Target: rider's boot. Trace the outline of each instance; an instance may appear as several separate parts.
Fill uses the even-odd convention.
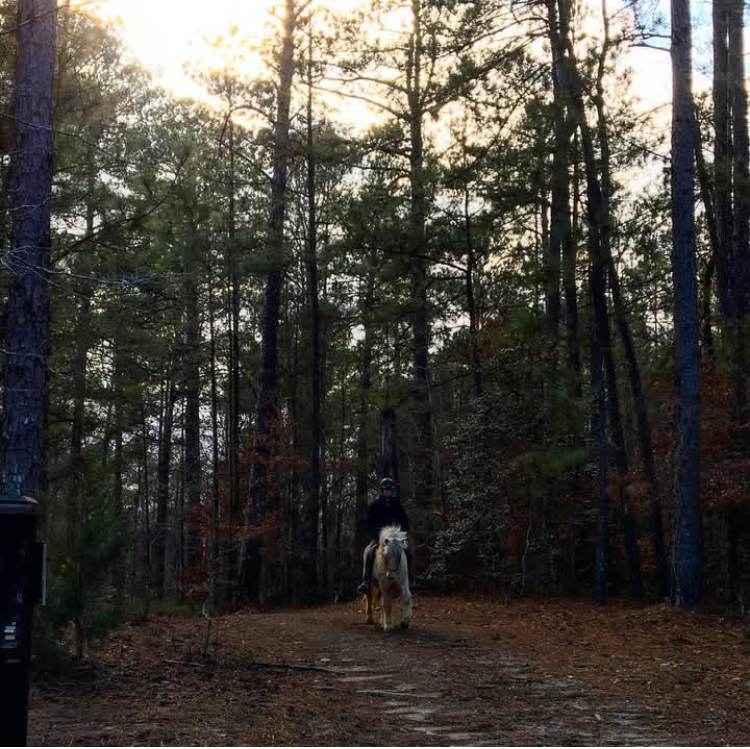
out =
[[[360,584],[357,589],[357,593],[361,595],[367,595],[370,585],[369,581],[363,580]]]

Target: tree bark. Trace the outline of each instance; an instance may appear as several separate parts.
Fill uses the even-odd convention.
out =
[[[603,348],[607,385],[608,409],[615,450],[616,465],[618,476],[618,488],[623,534],[629,569],[629,580],[632,596],[638,598],[643,595],[643,589],[640,552],[638,547],[635,521],[630,503],[625,493],[625,487],[628,477],[628,461],[619,400],[617,377],[608,316],[604,332]],[[600,157],[602,209],[601,232],[601,249],[603,261],[610,277],[616,274],[612,250],[612,229],[610,203],[613,188],[611,179],[609,134],[604,95],[604,77],[609,49],[611,45],[610,28],[606,0],[601,0],[604,35],[602,48],[597,69],[595,104],[597,111],[597,123]]]
[[[201,550],[200,512],[201,496],[201,444],[200,421],[200,351],[201,341],[198,276],[199,270],[196,241],[197,229],[194,227],[193,236],[187,238],[183,251],[184,330],[184,381],[185,411],[184,447],[185,451],[185,482],[188,510],[188,524],[187,565],[190,569],[200,564]]]
[[[177,394],[171,375],[165,384],[164,403],[160,434],[157,470],[157,505],[156,520],[154,530],[154,589],[157,600],[163,600],[165,595],[166,547],[168,525],[167,522],[170,482],[170,474],[172,451],[172,439],[174,412]]]
[[[464,221],[467,255],[466,280],[465,284],[466,288],[467,308],[469,319],[469,328],[471,359],[471,363],[473,374],[475,397],[481,398],[484,390],[482,364],[479,343],[479,325],[475,289],[475,276],[477,263],[476,252],[474,245],[473,230],[470,211],[470,194],[468,184],[465,189],[464,200]],[[559,302],[559,283],[558,285],[558,304]]]
[[[16,497],[36,495],[41,483],[48,405],[48,371],[50,328],[50,212],[53,147],[53,92],[55,58],[56,0],[18,0],[18,48],[16,68],[16,147],[14,157],[14,178],[13,249],[8,259],[10,274],[6,319],[5,347],[7,352],[3,380],[3,412],[0,436],[0,493]]]
[[[85,425],[85,402],[87,390],[86,378],[88,353],[91,345],[91,285],[82,280],[77,285],[77,294],[79,301],[75,330],[75,345],[73,383],[73,408],[70,447],[70,478],[67,502],[67,528],[69,549],[73,543],[72,538],[79,527],[85,467],[83,457],[83,440]],[[95,219],[94,191],[96,182],[96,166],[92,147],[88,154],[87,194],[86,201],[86,233],[89,237],[93,234]],[[79,266],[79,272],[84,269]]]
[[[416,432],[414,501],[418,510],[426,515],[432,508],[434,485],[433,446],[433,430],[429,375],[429,325],[427,303],[426,220],[426,191],[423,148],[423,95],[421,87],[423,44],[422,11],[422,0],[411,0],[411,6],[413,29],[409,44],[407,66],[407,82],[410,136],[410,231],[409,244],[412,257],[413,311],[412,320],[416,410],[415,416]],[[418,528],[416,535],[418,540],[426,534],[427,528]]]
[[[376,259],[373,252],[370,257],[362,314],[362,322],[364,329],[364,337],[361,344],[361,354],[358,413],[357,466],[355,496],[355,550],[362,551],[367,543],[366,522],[368,476],[371,462],[369,453],[370,449],[368,436],[369,418],[369,402],[372,383],[372,325],[370,317],[374,301],[374,276]]]
[[[748,291],[748,257],[750,253],[750,176],[748,172],[749,145],[748,132],[748,99],[745,84],[744,27],[744,4],[742,0],[728,0],[729,50],[729,73],[732,120],[731,125],[733,140],[732,157],[734,202],[733,207],[733,229],[732,236],[735,288],[735,310],[737,321],[737,335],[734,364],[735,380],[735,406],[737,418],[741,424],[746,424],[749,420],[747,391],[745,337]]]
[[[672,26],[673,117],[672,132],[672,198],[675,370],[674,522],[673,546],[672,595],[674,604],[684,607],[697,606],[701,594],[699,480],[700,464],[699,441],[699,365],[694,210],[694,168],[693,164],[694,118],[691,64],[691,33],[689,0],[671,0]]]
[[[211,273],[209,283],[209,296],[208,303],[210,346],[210,376],[212,444],[212,479],[211,550],[209,570],[212,602],[214,611],[218,611],[220,606],[220,587],[218,582],[221,568],[220,561],[220,542],[221,508],[218,411],[218,392],[216,359],[217,355],[216,346],[215,320],[213,290],[213,273]]]
[[[703,318],[701,329],[702,346],[709,357],[713,357],[714,351],[711,311],[712,305],[712,284],[716,266],[716,259],[719,254],[719,240],[717,229],[715,206],[715,199],[704,155],[699,123],[695,122],[695,161],[701,197],[704,207],[710,243],[710,256],[701,281],[702,290]]]
[[[733,342],[733,330],[735,314],[735,304],[733,288],[732,225],[732,211],[731,116],[731,101],[729,89],[728,10],[728,3],[732,0],[713,0],[713,94],[715,138],[714,142],[715,208],[717,239],[717,271],[719,303],[727,341],[731,349]]]
[[[304,593],[308,603],[315,603],[319,595],[318,584],[318,535],[320,508],[320,466],[322,429],[321,418],[320,353],[320,324],[318,282],[315,151],[313,120],[312,32],[309,31],[307,78],[308,87],[307,110],[307,173],[308,229],[306,266],[310,319],[310,410],[310,463],[308,489],[303,536],[304,570]],[[323,590],[327,591],[327,533],[324,533],[322,548]],[[323,526],[327,526],[324,512]]]
[[[271,205],[268,227],[268,246],[273,266],[267,277],[261,335],[261,357],[255,430],[254,459],[251,471],[249,526],[262,527],[267,514],[277,508],[276,488],[268,484],[268,464],[274,450],[272,443],[277,411],[278,351],[278,334],[283,278],[284,232],[291,93],[294,71],[294,34],[297,20],[295,0],[285,0],[286,11],[281,51],[276,123],[274,129],[274,152]],[[262,591],[260,585],[261,557],[256,543],[249,541],[244,544],[242,572],[244,594],[251,600],[270,595],[272,570],[268,568]],[[275,533],[265,534],[264,541],[266,547],[276,541]]]

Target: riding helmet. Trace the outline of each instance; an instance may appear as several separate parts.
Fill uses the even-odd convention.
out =
[[[380,486],[381,490],[394,490],[395,485],[392,479],[385,477],[381,482]]]

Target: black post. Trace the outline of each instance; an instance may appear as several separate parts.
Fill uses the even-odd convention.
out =
[[[41,600],[43,568],[43,546],[36,541],[38,506],[36,501],[27,497],[0,497],[0,746],[26,746],[27,735],[28,699],[31,659],[32,608]]]

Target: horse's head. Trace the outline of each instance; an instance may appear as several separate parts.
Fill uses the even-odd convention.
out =
[[[402,531],[400,526],[389,526],[381,529],[379,541],[380,551],[383,557],[385,570],[387,579],[392,580],[397,578],[402,561],[403,553],[408,544],[406,532]]]

